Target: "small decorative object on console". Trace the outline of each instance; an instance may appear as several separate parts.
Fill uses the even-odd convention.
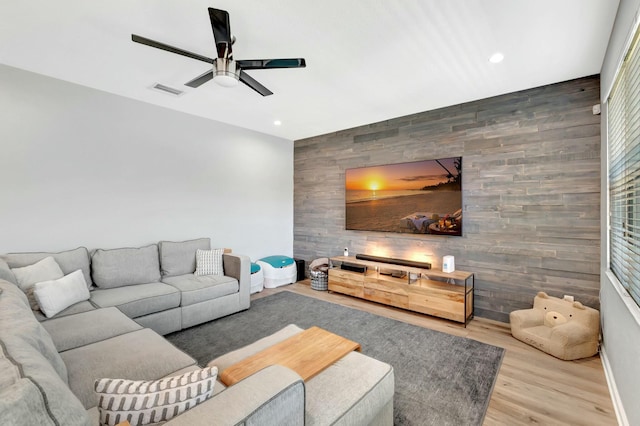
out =
[[[443,257],[443,264],[442,268],[443,272],[447,273],[451,273],[455,271],[455,261],[454,256],[448,255]]]

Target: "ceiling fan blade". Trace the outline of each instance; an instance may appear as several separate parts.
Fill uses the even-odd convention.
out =
[[[248,60],[236,60],[236,63],[243,69],[260,69],[283,68],[302,68],[306,67],[306,62],[304,58],[291,58],[287,59],[270,59]]]
[[[207,57],[178,48],[159,42],[140,36],[132,34],[132,41],[152,47],[174,53],[194,59],[212,64],[213,64],[215,60]]]
[[[239,79],[245,84],[263,96],[268,96],[274,94],[272,92],[243,71],[241,71],[240,74]]]
[[[196,88],[209,81],[213,79],[213,74],[212,70],[210,70],[193,79],[186,83],[184,84],[189,87]]]
[[[233,43],[230,28],[230,24],[229,15],[227,11],[212,8],[208,8],[212,29],[216,45],[217,54],[219,58],[232,59],[232,45]]]

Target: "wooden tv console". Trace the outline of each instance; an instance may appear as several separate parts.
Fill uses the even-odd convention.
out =
[[[328,275],[328,290],[405,309],[451,320],[466,324],[473,317],[474,301],[474,274],[462,271],[447,273],[440,270],[419,268],[374,261],[362,260],[353,257],[337,256],[330,258],[331,266]],[[353,271],[340,268],[343,263],[363,267],[364,271]]]

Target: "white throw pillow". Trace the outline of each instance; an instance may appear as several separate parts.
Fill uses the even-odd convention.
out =
[[[196,268],[195,275],[224,275],[223,268],[223,262],[222,257],[224,252],[224,248],[217,248],[219,249],[206,250],[198,249],[196,252]]]
[[[18,286],[27,296],[32,309],[37,311],[39,308],[38,304],[33,294],[34,286],[37,282],[55,280],[63,277],[64,275],[60,267],[53,257],[48,256],[34,264],[28,266],[17,268],[13,268],[12,271],[17,281]]]
[[[36,283],[34,287],[34,295],[40,308],[46,317],[50,318],[70,306],[81,301],[88,300],[90,296],[82,270],[79,269],[59,279],[55,280],[45,281]]]
[[[126,420],[133,426],[147,425],[167,421],[206,400],[212,396],[218,371],[217,367],[213,366],[197,370],[178,376],[151,381],[139,381],[120,379],[99,379],[95,381],[94,388],[98,398],[99,421],[101,425],[115,425]]]

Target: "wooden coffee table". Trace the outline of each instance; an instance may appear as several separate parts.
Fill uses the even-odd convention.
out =
[[[226,385],[230,386],[264,368],[276,364],[285,366],[293,370],[301,376],[303,380],[307,381],[350,352],[355,350],[360,351],[360,344],[314,326],[249,357],[225,369],[219,376],[220,381]]]

